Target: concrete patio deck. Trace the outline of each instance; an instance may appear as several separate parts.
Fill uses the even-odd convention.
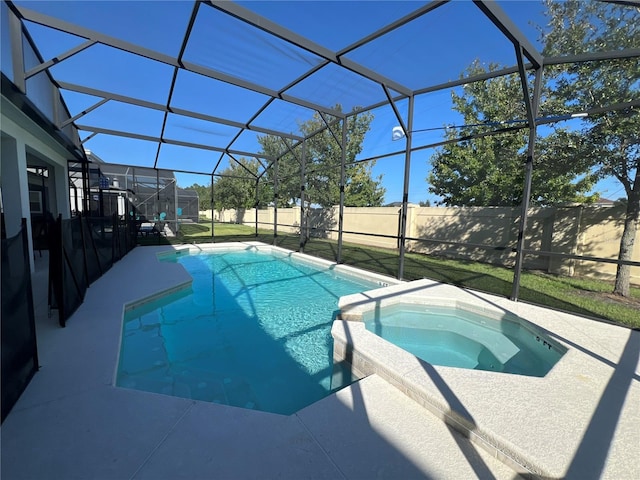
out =
[[[342,317],[351,321],[334,322],[332,332],[334,339],[334,359],[340,361],[347,356],[360,377],[372,374],[378,375],[474,441],[519,471],[532,472],[542,478],[640,478],[640,460],[631,444],[640,448],[640,378],[638,371],[640,332],[479,292],[466,290],[426,279],[342,297],[340,303]],[[563,347],[567,350],[552,369],[542,377],[446,367],[430,364],[384,340],[366,329],[362,319],[362,311],[380,312],[397,302],[428,307],[436,305],[457,305],[483,315],[490,322],[517,316],[520,322],[528,322],[528,335],[537,336],[540,349],[550,348],[541,342],[554,342],[556,351]]]
[[[414,478],[453,479],[484,478],[516,479],[516,472],[440,420],[436,415],[375,374],[290,416],[285,416],[115,387],[113,383],[119,347],[123,305],[191,280],[179,264],[157,263],[156,254],[171,247],[137,247],[88,289],[85,302],[62,329],[46,313],[46,272],[40,269],[34,274],[39,352],[41,368],[1,427],[2,479],[112,479],[297,478],[396,479]],[[640,445],[640,377],[638,373],[639,332],[589,321],[579,318],[568,346],[589,354],[599,366],[596,372],[585,372],[585,382],[594,375],[604,375],[601,398],[594,402],[584,402],[580,391],[559,392],[564,400],[591,414],[591,420],[569,463],[566,478],[640,478],[637,450]],[[450,389],[464,389],[463,382],[451,383]],[[511,428],[518,428],[518,418],[513,419]]]

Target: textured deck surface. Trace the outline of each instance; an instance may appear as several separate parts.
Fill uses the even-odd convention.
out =
[[[137,247],[88,290],[85,302],[62,330],[55,319],[46,316],[46,272],[38,271],[33,275],[37,287],[38,341],[41,368],[1,427],[2,479],[79,478],[83,479],[182,478],[345,478],[349,479],[396,478],[516,478],[515,472],[444,424],[440,419],[375,374],[288,417],[127,389],[113,387],[124,304],[189,281],[189,277],[179,264],[158,263],[154,255],[168,247]],[[562,393],[576,408],[591,412],[593,421],[582,435],[586,443],[577,445],[571,475],[591,471],[591,478],[638,478],[638,459],[632,460],[640,438],[638,403],[632,404],[638,392],[637,364],[638,335],[607,330],[603,333],[609,355],[592,354],[607,373],[599,403],[583,403],[580,391]],[[583,331],[576,330],[575,345],[598,352],[600,347],[586,345]],[[507,419],[503,410],[493,414],[506,419],[498,421],[518,429],[518,418]],[[598,372],[585,372],[585,382]],[[568,418],[567,431],[575,427]],[[500,389],[500,385],[485,386],[489,389]],[[464,388],[462,382],[450,388]]]

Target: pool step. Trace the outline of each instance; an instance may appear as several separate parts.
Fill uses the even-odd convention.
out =
[[[296,414],[336,466],[348,478],[480,478],[512,479],[517,475],[515,471],[447,425],[427,410],[377,375],[373,374],[300,411]]]

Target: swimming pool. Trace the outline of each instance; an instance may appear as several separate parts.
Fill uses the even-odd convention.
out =
[[[378,281],[343,274],[332,268],[321,268],[279,252],[254,249],[170,256],[163,260],[181,263],[193,278],[192,286],[125,312],[116,385],[125,387],[289,415],[355,380],[345,371],[335,369],[332,354],[333,343],[330,332],[340,296],[378,288]]]
[[[365,312],[362,316],[366,329],[422,359],[432,364],[437,365],[540,377],[545,376],[564,354],[566,349],[527,322],[513,315],[502,314],[495,316],[483,315],[462,304],[456,306],[426,305],[401,303]]]

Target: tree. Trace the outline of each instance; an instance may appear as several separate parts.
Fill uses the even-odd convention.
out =
[[[623,233],[620,241],[619,260],[631,260],[640,217],[640,118],[637,105],[640,94],[640,61],[636,58],[565,64],[548,70],[545,75],[556,85],[548,101],[560,112],[573,112],[601,108],[605,112],[592,114],[585,118],[579,133],[582,141],[577,153],[593,165],[593,172],[599,178],[614,177],[622,184],[627,196]],[[540,29],[541,37],[545,41],[544,56],[576,55],[586,52],[601,52],[640,48],[640,8],[601,2],[584,2],[573,0],[562,2],[545,0],[549,19],[549,26]],[[618,265],[614,293],[624,296],[629,296],[630,265]],[[636,107],[606,112],[607,107],[636,101]]]
[[[305,194],[308,204],[315,204],[328,207],[338,204],[340,199],[340,169],[342,150],[336,139],[342,139],[341,122],[333,123],[330,117],[331,131],[327,128],[307,139],[305,161]],[[370,113],[351,116],[347,123],[347,132],[345,170],[345,205],[354,206],[380,206],[386,190],[381,186],[382,175],[372,179],[372,168],[375,162],[363,163],[356,163],[355,158],[361,152],[363,140],[373,118]],[[267,135],[259,139],[263,152],[268,156],[278,159],[278,178],[279,206],[294,206],[300,197],[302,147],[298,147],[291,153],[281,154],[287,151],[284,141],[278,137]],[[319,114],[315,114],[313,118],[301,124],[300,129],[305,137],[327,126]],[[275,180],[275,169],[272,167],[267,170],[266,179],[271,185]],[[340,105],[335,107],[340,111]]]
[[[278,199],[276,203],[278,207],[291,207],[296,204],[296,200],[300,194],[300,164],[298,158],[301,158],[302,153],[301,148],[295,148],[295,154],[289,152],[283,157],[278,160]],[[277,158],[282,151],[287,151],[287,144],[281,137],[270,135],[266,135],[258,138],[263,153],[272,158]],[[271,203],[274,201],[273,194],[275,175],[275,168],[272,164],[267,170],[260,184],[260,188],[269,193],[269,200],[265,203]]]
[[[383,202],[386,190],[383,186],[381,188],[382,174],[373,179],[371,169],[373,165],[369,164],[359,163],[346,166],[347,172],[345,186],[345,205],[350,206],[362,207],[381,206]]]
[[[240,158],[237,164],[234,160],[229,167],[221,171],[214,184],[214,208],[219,211],[227,209],[241,209],[252,208],[255,204],[256,199],[255,192],[256,179],[252,174],[256,175],[258,171],[259,165],[258,161],[242,158]]]
[[[528,130],[520,129],[494,135],[473,138],[445,145],[430,158],[432,169],[427,179],[430,192],[442,198],[437,204],[451,206],[516,206],[522,203]],[[498,77],[482,82],[465,84],[462,96],[452,92],[452,100],[455,110],[462,114],[464,124],[469,125],[458,130],[447,129],[447,139],[456,139],[514,125],[513,121],[526,118],[526,114],[521,84],[517,74]],[[540,140],[532,181],[532,205],[551,205],[569,202],[585,202],[596,198],[585,194],[592,188],[595,178],[589,174],[588,162],[558,156],[552,141]],[[467,70],[467,75],[475,75],[487,72],[476,60]],[[489,70],[497,70],[499,65],[490,65]],[[563,131],[559,135],[570,136],[569,132]]]
[[[593,201],[599,194],[587,195],[596,180],[613,176],[622,184],[627,196],[627,206],[620,246],[619,260],[631,261],[640,215],[640,118],[637,107],[640,96],[640,63],[637,57],[595,61],[582,61],[545,67],[541,111],[541,116],[554,116],[585,111],[591,112],[578,130],[555,126],[543,137],[536,139],[531,200],[533,204],[551,205],[568,201]],[[522,197],[524,149],[527,129],[520,132],[467,140],[445,146],[432,156],[433,171],[428,179],[432,184],[428,190],[444,198],[438,203],[449,205],[517,205]],[[582,54],[586,52],[618,52],[623,49],[640,49],[640,9],[634,6],[599,2],[545,0],[548,25],[539,27],[544,57],[555,57]],[[467,124],[525,119],[519,78],[514,75],[466,85],[462,97],[453,93],[454,108],[462,114]],[[630,270],[629,265],[619,265],[613,293],[629,296]],[[477,133],[484,127],[474,127],[447,134],[450,139]],[[467,71],[472,74],[484,70],[475,62]]]
[[[211,186],[199,185],[198,183],[194,183],[194,184],[186,188],[189,189],[194,190],[197,192],[199,199],[199,210],[202,211],[207,210],[211,208]]]

